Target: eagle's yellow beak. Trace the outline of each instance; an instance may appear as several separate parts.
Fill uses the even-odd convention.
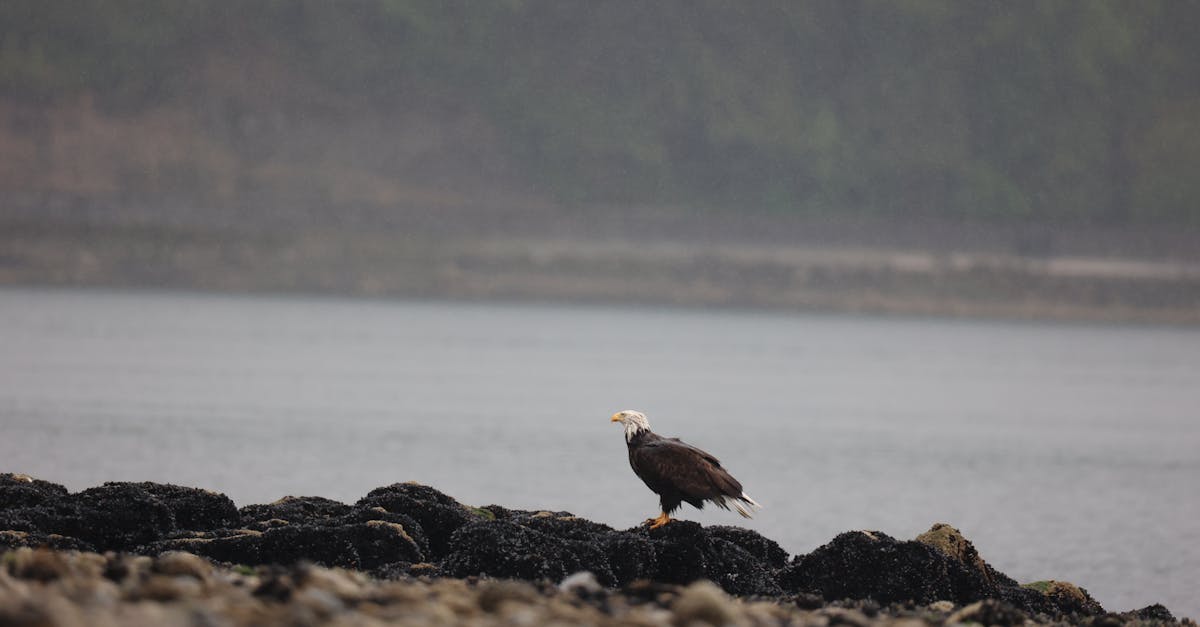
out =
[[[618,411],[618,413],[613,414],[610,420],[610,422],[620,422],[621,420],[621,415]]]

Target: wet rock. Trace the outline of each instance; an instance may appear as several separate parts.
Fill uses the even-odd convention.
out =
[[[419,524],[428,540],[430,557],[440,559],[451,551],[450,537],[462,527],[481,518],[472,514],[459,502],[431,487],[411,482],[394,484],[372,490],[354,506],[361,509],[380,507],[387,511],[409,516]]]
[[[169,484],[160,484],[148,482],[129,484],[141,488],[165,504],[171,510],[177,528],[195,531],[205,531],[228,528],[235,528],[241,525],[241,517],[233,501],[223,494],[212,491]]]
[[[651,577],[658,567],[654,544],[648,537],[627,533],[612,533],[598,540],[607,558],[614,586],[625,586],[637,580]]]
[[[343,528],[351,535],[353,544],[359,556],[358,568],[367,569],[398,561],[420,562],[424,560],[425,556],[419,545],[409,532],[407,527],[398,523],[378,520],[373,520],[357,525],[349,525]]]
[[[946,620],[946,624],[965,623],[976,623],[982,625],[994,625],[1002,627],[1007,627],[1024,624],[1029,617],[1023,612],[1009,603],[995,599],[986,599],[968,605],[951,614]]]
[[[1054,616],[1074,614],[1084,616],[1094,616],[1106,613],[1100,604],[1083,589],[1069,582],[1047,580],[1027,584],[1013,591],[1011,598],[1015,598],[1017,606],[1025,603],[1031,609]]]
[[[359,569],[371,569],[390,563],[402,561],[422,562],[423,556],[419,548],[401,525],[379,521],[372,522],[347,525],[292,525],[268,530],[262,534],[259,543],[258,563],[287,565],[308,561],[327,566],[337,566]]]
[[[1095,615],[1105,613],[1103,607],[1084,589],[1069,582],[1062,582],[1054,581],[1048,588],[1046,595],[1053,600],[1059,609],[1065,613],[1077,613],[1083,615]]]
[[[826,604],[824,598],[819,595],[810,593],[799,593],[794,595],[790,598],[791,602],[797,607],[808,610],[814,610],[822,607]]]
[[[34,478],[24,474],[0,473],[0,510],[15,508],[44,505],[58,501],[68,495],[68,490],[63,486]]]
[[[1152,621],[1173,622],[1176,620],[1173,614],[1167,608],[1160,604],[1154,604],[1122,615],[1128,618],[1146,621]]]
[[[61,534],[72,536],[89,543],[100,550],[126,550],[161,539],[175,528],[175,520],[170,508],[156,497],[137,485],[125,483],[107,483],[101,486],[85,490],[71,497],[78,510],[61,522]]]
[[[655,553],[655,568],[650,575],[653,580],[667,583],[686,584],[707,577],[706,550],[710,549],[708,537],[697,522],[676,520],[657,529],[636,528],[635,533],[645,533],[652,543]]]
[[[412,572],[413,563],[401,561],[384,564],[368,571],[371,576],[380,580],[391,581],[408,579],[416,576]]]
[[[510,515],[507,519],[518,523],[529,528],[564,539],[594,542],[600,538],[614,532],[614,528],[577,517],[568,512],[542,512],[524,513]]]
[[[443,562],[443,568],[449,576],[462,577],[475,575],[532,580],[561,580],[566,574],[580,569],[579,561],[562,540],[509,521],[485,521],[467,524],[455,532],[449,543],[454,549]]]
[[[248,530],[229,531],[224,535],[215,535],[207,537],[188,537],[167,539],[139,547],[134,552],[146,555],[157,555],[169,551],[183,551],[202,556],[215,561],[237,564],[253,565],[264,563],[261,554],[261,532]]]
[[[1016,611],[1054,616],[1099,614],[1104,610],[1085,592],[1069,584],[1046,582],[1023,587],[985,563],[971,544],[956,530],[948,525],[938,524],[914,541],[899,541],[879,532],[851,532],[840,534],[831,542],[804,556],[800,556],[779,572],[778,582],[786,591],[818,593],[825,599],[872,599],[881,603],[909,602],[925,605],[939,601],[949,601],[965,606],[986,599],[993,599]],[[981,611],[1001,612],[996,605],[985,605]]]
[[[337,520],[337,524],[367,523],[373,521],[378,521],[397,524],[402,526],[406,534],[417,546],[421,554],[427,556],[431,553],[429,541],[421,525],[408,515],[388,511],[380,507],[362,508],[357,507],[349,513]]]
[[[287,496],[268,504],[247,505],[238,511],[243,525],[253,529],[261,530],[278,525],[264,524],[274,520],[286,521],[291,524],[317,523],[341,517],[351,512],[351,506],[324,497],[301,497]]]
[[[533,512],[510,510],[504,520],[516,523],[524,527],[561,540],[576,566],[590,572],[602,585],[613,586],[628,582],[631,578],[621,578],[614,574],[610,561],[615,553],[608,541],[619,534],[609,526],[579,518],[567,512],[555,512],[543,511]],[[647,543],[646,548],[652,553],[653,549]]]
[[[52,509],[44,506],[29,506],[27,507],[15,507],[7,509],[0,509],[0,531],[10,531],[28,533],[37,533],[45,536],[44,531],[50,528],[57,523],[58,518]]]
[[[64,550],[94,551],[95,547],[88,543],[71,537],[54,534],[46,534],[37,532],[4,530],[0,534],[0,550],[23,547],[36,548],[46,548]]]
[[[594,541],[572,540],[565,540],[564,543],[574,558],[574,568],[589,571],[605,586],[612,586],[617,585],[617,580],[612,571],[609,561],[609,557],[603,544]]]
[[[488,509],[476,507],[465,506],[468,512],[476,518],[486,520],[496,520],[495,513]]]
[[[1109,613],[1092,617],[1079,621],[1079,624],[1089,627],[1124,627],[1125,622],[1122,616],[1118,614]]]
[[[981,584],[982,578],[957,560],[926,544],[914,541],[901,542],[881,532],[857,531],[840,534],[834,540],[806,555],[798,557],[779,574],[779,582],[783,589],[795,592],[812,592],[830,600],[845,598],[870,599],[883,603],[910,601],[924,605],[941,600],[951,600],[961,604],[981,599],[993,592]]]
[[[62,534],[71,530],[67,523],[78,519],[78,508],[72,501],[65,487],[20,474],[0,473],[0,531],[19,531],[37,535],[42,538],[52,534]],[[10,542],[19,538],[9,537]]]
[[[933,547],[963,564],[968,570],[976,572],[983,581],[978,584],[982,588],[987,588],[994,593],[994,587],[1002,585],[1007,586],[1016,586],[1016,581],[1011,579],[995,570],[983,560],[971,542],[964,537],[957,529],[950,525],[943,523],[936,523],[928,531],[916,537],[916,541]]]
[[[772,572],[759,560],[737,544],[709,534],[702,526],[694,522],[677,520],[657,529],[638,528],[634,533],[643,533],[650,539],[654,552],[654,564],[648,575],[655,580],[669,583],[686,584],[702,579],[709,579],[731,594],[755,594],[766,595],[777,594],[781,591]]]
[[[715,526],[707,528],[709,535],[732,543],[740,547],[769,568],[774,569],[780,569],[786,566],[789,555],[779,544],[752,530],[729,526]]]
[[[565,621],[582,621],[584,607],[619,613],[623,606],[653,605],[660,613],[680,602],[681,586],[709,580],[725,594],[772,597],[782,604],[755,609],[759,618],[804,608],[820,610],[804,620],[821,625],[875,623],[876,614],[932,623],[969,621],[1003,625],[1051,618],[1098,627],[1130,621],[1161,622],[1173,620],[1161,605],[1123,614],[1107,614],[1084,590],[1065,582],[1046,581],[1024,587],[988,566],[971,543],[950,525],[937,524],[913,541],[899,541],[879,532],[850,532],[787,564],[785,552],[774,542],[750,530],[675,521],[655,531],[642,526],[624,532],[562,512],[513,510],[497,506],[470,508],[426,485],[396,484],[373,491],[353,506],[317,497],[290,498],[237,510],[226,496],[207,491],[156,483],[110,483],[72,495],[61,486],[20,475],[0,475],[0,548],[28,547],[133,551],[158,558],[63,558],[64,553],[30,551],[9,555],[0,575],[31,585],[59,585],[70,598],[113,603],[114,590],[144,601],[195,600],[216,583],[208,560],[238,565],[268,565],[227,580],[275,600],[297,598],[284,621],[310,621],[353,609],[358,599],[337,586],[298,582],[307,562],[367,571],[382,579],[427,582],[433,577],[507,577],[542,582],[542,595],[570,594],[551,603],[547,611]],[[438,610],[457,620],[479,611],[473,587]],[[507,621],[531,620],[530,608],[511,604],[498,617]],[[551,582],[588,570],[588,583],[561,590]],[[81,567],[103,572],[105,582],[80,584]],[[596,590],[595,586],[624,587],[625,595]],[[662,623],[664,615],[646,614],[641,618]],[[705,621],[700,612],[688,620]]]
[[[395,562],[420,562],[424,560],[428,543],[419,525],[409,517],[380,510],[353,510],[334,501],[290,498],[248,510],[251,516],[261,519],[250,523],[262,529],[224,530],[179,535],[137,548],[138,552],[153,555],[168,551],[187,551],[219,561],[238,564],[294,564],[305,560],[326,565],[370,570]],[[265,518],[280,514],[289,516],[301,522],[290,523],[278,518]]]
[[[707,576],[729,594],[741,595],[776,596],[782,593],[773,571],[765,567],[764,563],[737,544],[714,537],[710,539],[710,552],[707,557]]]
[[[488,505],[476,509],[489,511],[492,520],[506,520],[520,510],[514,510],[498,505]]]

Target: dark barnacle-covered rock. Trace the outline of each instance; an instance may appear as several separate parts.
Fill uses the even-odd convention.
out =
[[[730,542],[738,546],[771,569],[779,569],[786,566],[789,556],[787,552],[776,542],[752,530],[730,526],[713,526],[706,529],[711,537]]]
[[[481,519],[459,502],[431,487],[411,482],[394,484],[372,490],[354,506],[359,509],[379,507],[389,512],[403,514],[412,518],[421,526],[428,541],[430,556],[441,559],[451,551],[450,537],[460,528],[470,522]]]
[[[651,578],[668,583],[687,584],[700,579],[708,579],[719,585],[728,593],[746,595],[752,594],[767,595],[778,594],[780,590],[770,569],[738,544],[710,533],[698,523],[677,520],[657,529],[635,528],[634,533],[643,534],[649,539],[654,550],[655,560]]]
[[[77,524],[69,524],[78,520],[78,509],[65,487],[22,474],[2,473],[0,477],[0,533],[0,543],[0,547],[33,546],[51,546],[57,548],[88,548],[90,544],[76,537],[70,537],[68,543],[61,540],[62,534],[72,534],[78,528]],[[68,546],[74,542],[77,546]]]
[[[610,609],[616,594],[632,607],[647,604],[704,622],[725,620],[735,608],[724,595],[773,599],[773,611],[813,611],[818,622],[868,625],[881,616],[913,618],[935,624],[961,622],[1001,625],[1054,621],[1091,626],[1173,623],[1173,615],[1160,605],[1122,614],[1109,614],[1083,589],[1067,582],[1043,581],[1023,586],[986,564],[970,541],[950,525],[938,524],[913,540],[898,540],[878,531],[845,532],[810,553],[790,560],[780,545],[749,529],[676,520],[654,530],[641,526],[623,531],[564,512],[509,509],[501,506],[469,507],[430,487],[408,482],[378,488],[353,505],[318,497],[291,497],[238,510],[226,496],[204,490],[157,483],[109,483],[73,494],[61,486],[22,475],[0,474],[0,550],[8,550],[0,571],[26,580],[52,582],[77,575],[78,568],[98,569],[106,580],[120,585],[128,599],[166,602],[194,598],[213,582],[209,561],[251,571],[238,581],[259,598],[285,603],[297,597],[320,612],[336,612],[339,603],[362,598],[353,589],[370,575],[397,583],[457,578],[460,591],[485,586],[484,605],[501,614],[513,607],[492,598],[505,588],[486,583],[493,579],[521,579],[552,590],[569,575],[603,592],[574,593],[565,603],[577,609],[582,603]],[[60,555],[96,555],[88,551],[109,551],[108,555],[63,562]],[[353,569],[331,574],[318,567]]]
[[[401,524],[382,521],[343,525],[291,525],[268,530],[261,535],[259,562],[266,564],[293,564],[306,561],[328,566],[337,566],[367,570],[398,561],[418,562],[424,559],[420,549]]]
[[[798,557],[779,574],[779,582],[785,591],[816,593],[828,600],[847,598],[861,599],[869,598],[881,603],[909,601],[925,605],[940,600],[969,603],[987,596],[989,591],[976,575],[958,560],[927,544],[915,541],[900,541],[878,531],[855,531],[840,534],[827,544],[806,555]]]
[[[458,577],[485,575],[493,577],[533,580],[548,579],[557,581],[580,569],[578,558],[561,539],[509,521],[481,521],[468,524],[457,530],[449,542],[454,548],[443,562],[443,568],[448,575]]]
[[[318,523],[339,518],[347,514],[352,510],[351,506],[324,497],[301,497],[287,496],[268,504],[249,505],[242,508],[240,514],[243,524],[250,528],[262,530],[276,525],[271,521],[282,521],[293,524]]]
[[[415,544],[421,556],[426,557],[430,555],[430,544],[422,526],[411,517],[405,514],[390,512],[379,507],[363,508],[355,507],[352,511],[338,519],[337,524],[367,523],[376,521],[396,524],[401,526],[406,534]]]
[[[168,484],[142,482],[128,485],[139,487],[159,500],[171,511],[177,528],[192,531],[206,531],[238,527],[241,523],[241,518],[238,510],[232,500],[225,495],[214,491]]]
[[[90,544],[101,550],[130,550],[137,546],[161,539],[176,528],[176,521],[170,507],[159,498],[138,485],[129,483],[107,483],[101,486],[88,489],[69,497],[72,507],[70,513],[55,526],[60,534],[73,536]]]
[[[29,475],[9,473],[0,473],[0,510],[43,505],[47,505],[67,496],[68,490],[63,486],[31,477]]]

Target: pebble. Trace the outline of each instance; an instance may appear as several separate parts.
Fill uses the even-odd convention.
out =
[[[953,602],[942,600],[944,601],[937,601],[929,605],[928,608],[932,611],[943,613],[948,613],[954,610],[955,606]]]
[[[479,607],[485,612],[497,612],[503,604],[510,601],[525,604],[532,603],[539,595],[532,585],[524,582],[504,580],[506,581],[496,581],[485,584],[479,594],[478,601]]]
[[[713,583],[706,581],[698,581],[686,587],[671,606],[675,614],[674,625],[690,625],[697,623],[718,626],[737,623],[737,613],[734,601]]]
[[[189,576],[200,581],[206,580],[212,574],[212,565],[208,560],[193,554],[177,551],[171,551],[162,554],[155,560],[151,567],[154,572],[166,575]]]
[[[58,552],[45,549],[31,549],[26,546],[13,551],[10,568],[13,575],[19,578],[45,582],[55,580],[68,575],[70,570],[68,564]]]
[[[587,571],[580,571],[565,578],[559,585],[559,590],[577,594],[581,593],[590,594],[597,594],[603,592],[604,588],[598,582],[594,574]]]

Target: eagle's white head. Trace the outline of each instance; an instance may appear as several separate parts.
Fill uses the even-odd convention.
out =
[[[649,425],[646,416],[641,412],[633,410],[623,410],[612,415],[611,422],[620,422],[624,426],[625,432],[625,438],[627,442],[631,440],[633,436],[642,431],[649,431]]]

